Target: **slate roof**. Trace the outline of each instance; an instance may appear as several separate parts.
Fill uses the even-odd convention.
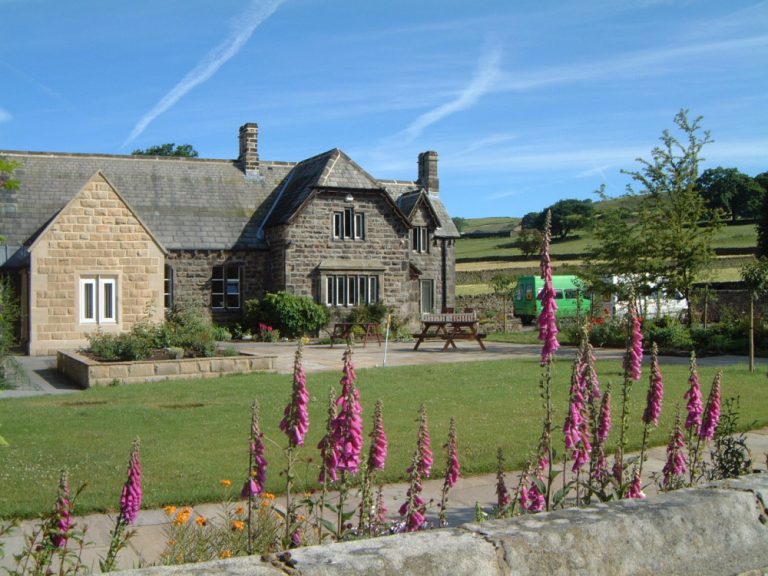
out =
[[[317,189],[348,189],[386,192],[405,214],[411,196],[419,197],[420,188],[416,182],[375,179],[338,148],[297,163],[260,161],[258,176],[246,176],[237,161],[190,158],[0,151],[0,156],[22,164],[13,175],[21,183],[17,190],[0,190],[0,234],[6,237],[6,254],[0,254],[0,264],[23,263],[26,257],[24,249],[44,227],[86,184],[99,170],[103,173],[166,249],[243,249],[264,247],[262,228],[287,222]],[[458,238],[459,234],[439,197],[429,194],[428,199],[440,223],[436,236]]]

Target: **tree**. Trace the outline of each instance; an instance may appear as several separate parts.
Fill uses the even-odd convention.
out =
[[[712,140],[708,131],[701,132],[701,117],[689,121],[687,110],[680,110],[673,120],[682,136],[680,140],[665,129],[660,138],[661,144],[651,150],[651,160],[637,158],[642,167],[636,171],[624,171],[638,184],[643,195],[640,214],[647,241],[637,246],[637,251],[648,251],[659,271],[660,287],[671,293],[680,292],[686,300],[688,312],[688,326],[693,322],[691,294],[693,284],[707,267],[713,255],[712,238],[714,232],[720,224],[719,219],[708,208],[696,185],[702,148]],[[629,191],[635,192],[630,184]]]
[[[763,205],[756,224],[758,236],[757,251],[758,256],[768,257],[768,172],[763,172],[754,178],[761,186],[765,193],[763,199]]]
[[[768,258],[764,257],[748,263],[743,266],[741,270],[741,276],[750,294],[750,323],[749,354],[749,362],[750,372],[755,372],[755,350],[754,343],[755,321],[755,302],[762,296],[768,293]]]
[[[191,144],[175,145],[173,142],[160,145],[152,146],[146,149],[137,149],[132,152],[132,155],[153,156],[163,156],[190,157],[188,158],[198,157],[198,153]]]
[[[502,274],[497,274],[490,279],[489,284],[496,296],[502,299],[503,332],[507,333],[507,302],[512,297],[517,281],[513,276]]]
[[[535,228],[522,227],[517,237],[513,243],[513,245],[521,251],[525,257],[529,258],[539,253],[543,239],[543,233]]]
[[[710,208],[714,210],[718,209],[730,215],[733,222],[740,218],[752,218],[757,217],[762,206],[765,193],[764,189],[756,180],[734,168],[725,168],[720,167],[705,170],[696,182],[696,187],[707,202]]]
[[[452,220],[459,233],[463,231],[467,224],[467,219],[462,217],[453,217]]]
[[[532,212],[525,215],[520,224],[525,228],[535,228],[543,232],[547,210],[551,213],[551,233],[561,239],[565,239],[569,233],[578,228],[583,228],[588,225],[594,212],[594,207],[591,200],[566,199],[558,201],[541,212]]]

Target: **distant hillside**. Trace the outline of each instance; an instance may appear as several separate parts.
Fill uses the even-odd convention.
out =
[[[520,222],[521,218],[517,217],[489,217],[487,218],[473,218],[465,219],[461,232],[462,236],[471,237],[476,236],[495,235],[507,235],[516,229]]]

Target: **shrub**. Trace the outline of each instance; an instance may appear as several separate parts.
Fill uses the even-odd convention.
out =
[[[229,329],[225,326],[221,325],[214,325],[213,328],[214,336],[215,340],[220,341],[228,341],[232,339],[232,334]]]
[[[382,323],[386,318],[389,311],[385,304],[381,302],[362,305],[355,308],[350,312],[348,320],[349,322],[358,323]]]
[[[315,303],[311,298],[289,294],[285,292],[269,293],[261,301],[253,300],[245,301],[245,319],[252,331],[257,331],[259,323],[263,323],[277,329],[283,334],[289,337],[298,337],[306,333],[314,334],[329,321],[329,313],[325,307]]]
[[[684,352],[687,354],[694,345],[690,330],[679,322],[670,318],[663,318],[655,322],[646,322],[644,326],[644,340],[650,345],[651,342],[656,342],[659,348],[662,353],[679,352]]]
[[[192,355],[209,357],[214,355],[216,351],[216,334],[215,329],[206,311],[199,303],[182,302],[175,306],[168,316],[167,322],[169,326],[168,345],[182,347]]]

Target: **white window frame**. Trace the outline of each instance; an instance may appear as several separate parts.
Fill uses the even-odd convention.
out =
[[[347,207],[342,210],[333,212],[332,223],[332,234],[334,239],[345,240],[364,240],[366,235],[366,220],[364,212],[356,212],[352,207]]]
[[[118,282],[116,276],[95,274],[79,277],[79,320],[81,324],[116,324],[118,320]]]
[[[353,307],[359,305],[372,304],[378,302],[379,286],[379,276],[374,274],[330,274],[325,276],[325,287],[324,302],[327,307]]]
[[[166,310],[173,308],[174,302],[174,289],[173,285],[174,281],[174,268],[167,263],[164,267],[164,307]]]
[[[420,253],[429,253],[429,229],[425,226],[416,226],[412,229],[411,240],[411,248],[413,252]]]

